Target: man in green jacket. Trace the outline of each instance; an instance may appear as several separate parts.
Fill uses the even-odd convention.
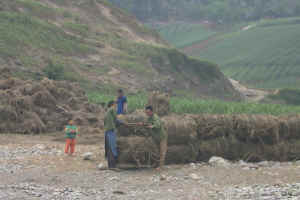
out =
[[[163,124],[161,120],[157,115],[158,114],[153,113],[153,108],[152,106],[148,106],[145,108],[145,112],[148,117],[146,129],[147,128],[151,130],[151,136],[153,140],[157,145],[159,149],[160,153],[160,155],[159,166],[155,169],[160,170],[162,166],[163,167],[167,150],[167,134],[164,128]]]
[[[110,101],[107,106],[108,108],[104,119],[105,137],[105,156],[108,162],[108,167],[111,168],[116,168],[116,162],[118,154],[117,150],[116,137],[116,125],[118,122],[117,116],[116,113],[116,105],[114,101]]]

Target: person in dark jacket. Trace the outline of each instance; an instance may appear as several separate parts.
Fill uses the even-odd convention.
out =
[[[105,116],[104,120],[105,136],[105,156],[108,162],[108,168],[116,168],[116,162],[118,154],[117,150],[116,137],[117,124],[118,122],[116,111],[116,104],[114,101],[110,101],[107,105],[108,109]]]
[[[127,98],[124,94],[123,90],[121,89],[118,90],[118,95],[116,103],[117,103],[117,115],[126,114],[127,112]]]

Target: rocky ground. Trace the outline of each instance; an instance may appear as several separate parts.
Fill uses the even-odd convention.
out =
[[[217,200],[222,199],[234,200],[249,199],[281,199],[300,199],[300,162],[290,162],[284,163],[274,162],[246,163],[242,161],[232,163],[220,158],[212,158],[209,163],[195,163],[183,165],[175,165],[167,166],[160,172],[150,169],[121,169],[120,171],[100,170],[97,166],[104,163],[103,138],[99,135],[79,136],[76,155],[71,157],[63,154],[63,136],[57,134],[45,136],[13,135],[2,134],[0,142],[0,200],[33,200],[37,199],[54,200],[74,200],[117,199],[127,200],[140,199],[186,199],[190,200],[207,199]],[[92,152],[91,157],[87,160],[83,160],[83,153]]]

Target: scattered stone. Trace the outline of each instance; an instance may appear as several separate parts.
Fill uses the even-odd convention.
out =
[[[160,180],[162,181],[167,180],[167,176],[163,174],[160,175]]]
[[[103,163],[99,163],[97,167],[99,170],[103,170],[107,169],[107,166]]]
[[[40,150],[45,150],[46,148],[47,147],[43,144],[38,144],[32,147]]]
[[[224,190],[225,191],[220,191],[217,193],[210,193],[210,196],[214,198],[215,199],[222,199],[241,200],[239,199],[248,200],[256,199],[273,200],[278,199],[282,200],[286,200],[290,199],[294,200],[298,200],[300,195],[300,183],[296,183],[298,184],[286,184],[264,185],[254,185],[245,187],[239,186],[229,187]]]
[[[196,169],[196,164],[194,163],[190,163],[190,167],[194,169]]]
[[[229,161],[224,159],[224,158],[214,156],[209,159],[209,164],[215,167],[228,167],[230,166],[230,162]]]
[[[85,153],[82,155],[84,161],[85,160],[91,160],[91,159],[93,155],[93,153],[92,152],[89,152]]]
[[[189,177],[194,180],[199,180],[200,178],[197,174],[193,173],[189,174]]]

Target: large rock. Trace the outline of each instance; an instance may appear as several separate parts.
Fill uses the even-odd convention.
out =
[[[215,156],[210,158],[208,163],[213,166],[218,167],[228,167],[230,166],[230,162],[227,160],[221,157],[217,157]]]

